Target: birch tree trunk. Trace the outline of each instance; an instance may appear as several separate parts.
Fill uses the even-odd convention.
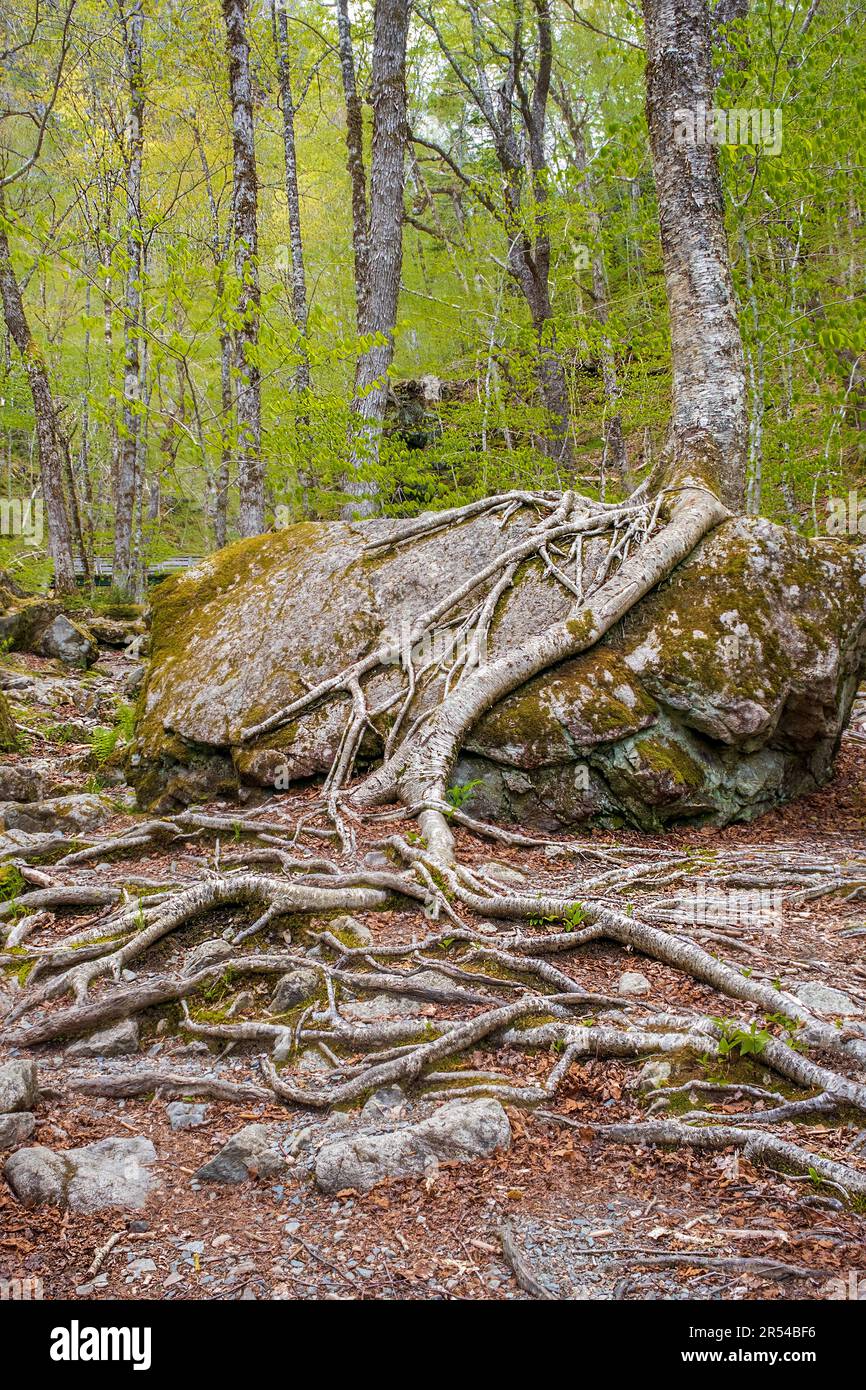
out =
[[[379,443],[388,390],[387,375],[392,359],[402,263],[403,201],[407,131],[407,110],[405,67],[410,0],[375,0],[372,84],[373,126],[369,228],[367,240],[367,283],[363,331],[378,339],[358,359],[352,410],[357,422],[352,441],[351,466],[355,476],[348,479],[347,492],[359,500],[347,509],[352,514],[369,515],[374,507],[375,484],[358,474],[378,461]]]
[[[235,270],[239,285],[238,314],[241,322],[235,333],[236,404],[239,502],[239,529],[242,537],[250,537],[264,531],[265,500],[264,473],[261,451],[261,381],[257,358],[260,306],[257,211],[258,188],[254,132],[252,86],[245,0],[221,0],[225,24],[233,134],[233,222],[235,253]]]
[[[291,304],[293,321],[301,342],[302,356],[295,374],[295,386],[299,393],[309,390],[311,385],[310,365],[305,345],[308,316],[306,278],[301,224],[295,131],[295,109],[293,96],[286,10],[284,0],[278,0],[275,10],[279,89],[283,121],[283,138],[286,192],[290,241],[292,288]]]
[[[601,466],[602,496],[605,490],[605,481],[611,470],[621,480],[625,478],[627,467],[627,455],[619,405],[622,393],[618,378],[614,349],[608,330],[609,310],[609,290],[601,239],[601,218],[598,211],[584,123],[578,119],[563,83],[556,96],[573,142],[575,165],[581,177],[581,195],[586,207],[590,232],[594,243],[591,264],[592,290],[592,311],[601,331],[601,361],[605,408],[603,427],[603,454]]]
[[[225,281],[231,229],[223,236],[210,167],[198,124],[193,120],[193,132],[200,159],[211,217],[211,230],[210,245],[215,269],[220,351],[220,414],[219,433],[220,455],[214,502],[214,535],[216,547],[221,548],[227,544],[229,490],[230,486],[233,421],[233,401],[231,371],[232,361],[232,338],[226,315],[225,294]]]
[[[133,533],[137,490],[138,439],[140,422],[140,342],[142,287],[142,246],[141,191],[144,109],[143,74],[143,15],[140,0],[136,0],[132,13],[122,16],[125,31],[126,67],[129,100],[126,149],[126,180],[127,258],[124,313],[124,359],[122,429],[117,445],[113,480],[114,540],[112,582],[118,593],[129,597],[134,587]]]
[[[5,210],[0,199],[0,292],[7,329],[23,360],[31,393],[39,452],[40,476],[48,530],[49,551],[54,564],[54,584],[59,593],[69,593],[75,590],[75,580],[71,531],[63,489],[63,455],[60,445],[56,413],[46,366],[40,347],[33,337],[24,308],[19,286],[13,270],[8,239],[4,224]]]
[[[337,11],[339,52],[346,113],[347,165],[351,184],[354,274],[356,301],[356,320],[359,333],[366,333],[368,277],[368,220],[366,178],[363,144],[363,114],[357,84],[352,35],[347,0],[338,0]]]
[[[658,198],[661,241],[671,331],[673,382],[672,418],[668,440],[668,461],[678,472],[703,476],[732,510],[742,509],[745,484],[747,436],[746,388],[743,351],[729,261],[722,191],[715,145],[698,140],[697,109],[712,107],[713,85],[708,0],[643,0],[647,57],[646,106],[651,153]],[[690,117],[696,131],[694,140],[683,135]]]

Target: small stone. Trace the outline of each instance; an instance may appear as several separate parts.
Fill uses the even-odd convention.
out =
[[[652,988],[650,981],[642,973],[629,971],[622,974],[619,978],[617,986],[618,993],[628,995],[644,995],[650,993]]]
[[[330,920],[329,927],[331,932],[341,938],[345,935],[352,936],[359,945],[368,945],[373,943],[373,935],[369,928],[359,919],[350,915],[340,915]]]
[[[395,867],[388,855],[378,850],[373,850],[368,852],[363,856],[362,865],[365,867],[378,872],[384,872],[393,871]]]
[[[166,1112],[173,1130],[185,1130],[197,1127],[206,1123],[209,1106],[202,1103],[188,1103],[180,1101],[172,1101],[165,1106]]]
[[[139,1047],[139,1029],[137,1021],[133,1019],[123,1019],[108,1028],[72,1044],[66,1051],[66,1056],[70,1058],[109,1057],[129,1055],[137,1052]]]
[[[512,866],[495,860],[487,862],[480,867],[480,873],[499,882],[516,886],[525,884],[527,880],[524,874]]]
[[[845,992],[818,982],[805,982],[796,986],[795,991],[799,999],[807,1008],[816,1012],[833,1016],[846,1016],[857,1015],[863,1011]]]
[[[193,974],[210,964],[233,954],[233,949],[227,941],[219,938],[206,940],[190,951],[184,963],[183,970],[184,975]]]
[[[282,1155],[276,1151],[273,1133],[269,1127],[261,1124],[250,1124],[233,1136],[223,1148],[207,1163],[198,1170],[196,1177],[204,1181],[235,1184],[254,1177],[272,1178],[284,1175],[288,1166]]]
[[[651,1058],[644,1065],[636,1078],[635,1085],[636,1089],[643,1091],[651,1090],[659,1088],[669,1080],[671,1073],[671,1064],[667,1060]]]
[[[341,1002],[341,1012],[345,1018],[355,1021],[373,1021],[386,1018],[414,1016],[423,1013],[424,1005],[420,1000],[385,993],[375,995],[363,1000],[348,1000]]]
[[[286,1013],[315,994],[320,986],[322,977],[320,972],[312,968],[301,967],[288,973],[280,978],[271,1000],[270,1012],[274,1014]]]
[[[25,1142],[33,1132],[35,1125],[35,1118],[32,1113],[25,1111],[8,1114],[0,1114],[0,1149],[13,1148]]]
[[[27,1059],[16,1059],[0,1065],[0,1113],[7,1113],[32,1110],[38,1098],[37,1070],[34,1061]]]
[[[376,1122],[385,1117],[393,1120],[407,1104],[407,1098],[399,1084],[380,1088],[369,1097],[362,1108],[361,1113],[362,1120],[368,1122]]]

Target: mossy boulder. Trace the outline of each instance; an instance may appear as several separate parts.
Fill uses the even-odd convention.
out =
[[[80,622],[64,613],[60,602],[40,596],[22,597],[19,591],[0,585],[0,642],[10,649],[58,659],[71,666],[88,668],[98,657],[98,646],[91,632]]]
[[[656,827],[677,819],[726,821],[752,815],[820,785],[828,776],[866,659],[866,552],[830,540],[809,540],[758,518],[725,522],[591,651],[536,678],[493,708],[470,734],[453,781],[477,780],[471,810],[547,828],[582,822]],[[521,511],[503,527],[496,515],[484,514],[430,537],[394,544],[399,521],[307,523],[231,546],[156,588],[153,598],[152,659],[142,691],[131,771],[142,805],[165,808],[238,790],[243,783],[278,787],[325,774],[337,749],[347,709],[346,699],[320,706],[267,736],[245,742],[242,731],[386,642],[394,657],[365,686],[371,709],[385,704],[401,690],[400,650],[413,619],[526,534],[534,518]],[[496,609],[486,656],[495,657],[567,613],[570,598],[537,561],[523,564]],[[360,751],[362,764],[380,757],[391,713],[376,717]],[[442,696],[441,680],[416,699],[409,721]],[[446,648],[457,627],[440,638]]]

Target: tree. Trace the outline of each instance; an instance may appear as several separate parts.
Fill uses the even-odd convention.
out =
[[[513,4],[509,21],[492,12],[486,20],[476,0],[460,6],[468,18],[471,37],[471,65],[457,53],[432,9],[419,9],[462,87],[480,113],[492,143],[501,174],[502,206],[497,208],[479,180],[472,181],[459,167],[459,162],[436,143],[415,134],[415,140],[440,154],[457,175],[474,187],[476,195],[501,223],[507,239],[506,268],[527,303],[534,334],[538,388],[549,419],[547,446],[552,458],[570,468],[573,463],[568,385],[558,345],[550,290],[551,246],[549,223],[549,176],[546,146],[546,123],[553,65],[553,27],[549,0],[531,0],[535,26],[534,41],[526,36],[523,4]]]
[[[54,565],[54,583],[60,593],[70,593],[76,589],[71,532],[63,485],[63,453],[53,395],[43,354],[31,331],[24,307],[19,285],[14,272],[6,227],[6,209],[0,193],[0,291],[7,330],[14,341],[25,367],[32,399],[39,450],[40,471],[51,555]]]
[[[673,394],[667,454],[673,469],[715,480],[722,502],[738,511],[743,506],[746,472],[747,418],[744,358],[732,279],[716,146],[710,142],[690,142],[683,116],[712,106],[713,78],[708,0],[644,0],[646,47],[646,114],[659,209],[659,221],[671,334]]]
[[[141,333],[143,257],[143,234],[141,200],[143,145],[144,141],[143,10],[139,0],[128,14],[120,7],[124,34],[129,103],[125,154],[126,168],[126,266],[124,308],[124,342],[122,430],[117,437],[113,471],[114,531],[113,584],[118,593],[127,596],[134,590],[134,532],[138,498],[144,480],[139,475],[139,435],[141,419]]]
[[[378,461],[379,438],[387,401],[389,369],[392,363],[403,250],[403,204],[407,126],[407,112],[405,67],[410,5],[409,0],[375,0],[371,87],[373,113],[369,216],[366,230],[356,242],[356,275],[360,274],[358,305],[358,324],[361,334],[373,340],[360,355],[356,368],[352,409],[354,417],[350,463],[352,474],[347,481],[347,493],[359,500],[347,509],[348,513],[369,514],[373,508],[371,498],[377,489],[363,472]],[[355,132],[350,137],[350,171],[356,169]]]
[[[265,530],[265,497],[261,423],[261,374],[258,359],[260,296],[258,261],[258,188],[249,41],[247,36],[245,0],[222,0],[222,10],[225,23],[233,133],[233,225],[236,277],[238,282],[237,327],[235,334],[236,411],[238,447],[239,525],[240,535],[247,538]]]

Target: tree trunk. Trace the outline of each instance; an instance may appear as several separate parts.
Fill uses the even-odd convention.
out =
[[[292,286],[292,317],[300,339],[301,360],[295,374],[296,389],[300,392],[309,390],[311,383],[309,360],[305,346],[308,314],[305,266],[301,227],[295,132],[295,109],[293,97],[286,10],[284,0],[278,0],[275,14],[280,98],[283,117],[283,136],[286,192],[290,239]]]
[[[591,236],[594,243],[591,264],[592,290],[592,311],[601,331],[601,360],[605,407],[603,430],[603,453],[601,467],[601,492],[604,497],[606,480],[611,471],[621,482],[627,473],[627,457],[619,403],[622,394],[617,372],[614,348],[607,329],[609,314],[609,290],[601,239],[601,219],[596,205],[594,182],[591,171],[584,124],[578,119],[563,86],[557,98],[573,142],[575,165],[581,176],[581,195],[586,208]]]
[[[363,111],[357,87],[348,0],[338,0],[337,12],[339,52],[346,110],[347,165],[351,183],[352,198],[353,249],[356,304],[356,322],[359,333],[366,333],[368,286],[368,221],[366,179],[363,145]]]
[[[348,509],[354,514],[370,514],[376,485],[356,474],[378,461],[379,440],[387,399],[387,375],[393,356],[393,340],[401,278],[404,174],[407,125],[405,66],[410,0],[377,0],[375,9],[372,78],[373,135],[368,245],[366,319],[361,330],[379,339],[363,353],[357,362],[353,409],[358,424],[353,432],[351,464],[356,476],[348,481],[347,492],[360,500]]]
[[[698,109],[711,110],[713,87],[708,0],[643,0],[647,56],[646,105],[651,152],[658,198],[661,239],[672,342],[673,398],[667,460],[679,474],[697,474],[718,489],[723,502],[734,510],[742,509],[745,484],[747,433],[746,389],[743,352],[729,261],[722,191],[715,146],[699,139]],[[694,123],[694,139],[688,139],[688,118]]]
[[[76,589],[71,533],[63,486],[63,459],[52,392],[42,352],[32,335],[24,308],[19,285],[13,271],[9,245],[4,223],[5,211],[0,201],[0,290],[7,329],[23,360],[31,393],[38,442],[41,483],[47,521],[49,549],[54,566],[54,583],[58,592],[69,593]]]
[[[236,403],[238,447],[239,531],[246,538],[263,532],[265,523],[264,469],[261,454],[261,409],[260,370],[257,362],[260,304],[258,263],[257,197],[258,191],[254,131],[252,86],[245,0],[221,0],[226,32],[233,133],[233,213],[235,252],[235,270],[239,285],[238,313],[241,323],[235,334]]]
[[[141,191],[144,107],[143,76],[143,16],[141,4],[138,0],[130,15],[124,17],[127,75],[129,91],[129,107],[127,125],[126,173],[127,262],[125,292],[124,339],[123,430],[117,446],[113,483],[114,524],[113,584],[118,593],[127,596],[133,592],[135,563],[133,537],[137,487],[138,439],[140,423],[140,342],[142,295],[142,244]]]
[[[220,456],[215,493],[213,518],[216,549],[224,547],[227,541],[233,404],[231,375],[232,355],[232,343],[230,330],[226,320],[225,291],[225,278],[230,232],[223,238],[220,227],[219,210],[213,186],[210,168],[198,124],[193,120],[193,134],[199,153],[211,217],[211,251],[214,261],[218,310],[220,354],[220,405],[219,428]]]

